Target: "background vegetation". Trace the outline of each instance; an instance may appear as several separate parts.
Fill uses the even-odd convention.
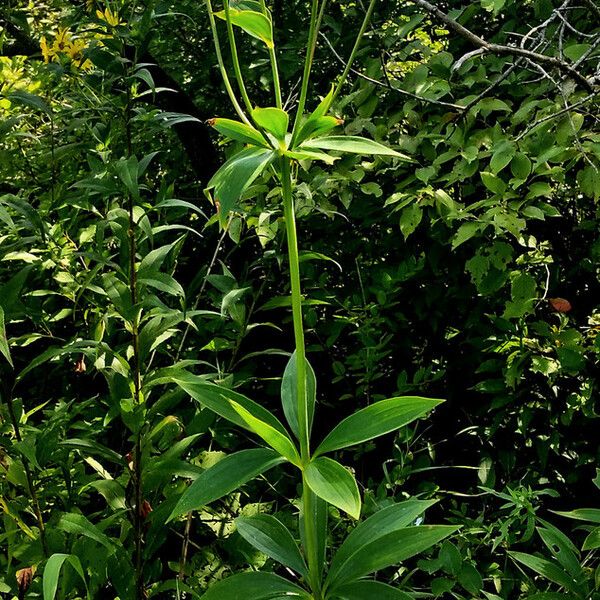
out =
[[[335,421],[386,397],[414,395],[446,399],[431,415],[383,438],[337,454],[360,481],[364,517],[401,499],[437,500],[425,521],[461,527],[426,553],[383,571],[378,578],[417,598],[600,598],[600,523],[598,401],[600,338],[600,136],[598,125],[600,6],[593,0],[487,0],[433,4],[379,1],[347,82],[332,108],[345,134],[366,136],[409,156],[413,162],[345,154],[331,166],[303,159],[297,173],[296,201],[308,357],[316,372],[319,409],[312,436],[320,441]],[[235,118],[221,82],[204,3],[183,0],[49,0],[30,2],[7,0],[0,8],[0,473],[0,591],[8,597],[121,597],[196,598],[228,574],[258,569],[286,575],[286,570],[241,537],[232,519],[266,512],[295,530],[298,490],[289,470],[282,466],[200,511],[166,522],[188,482],[232,452],[249,447],[249,437],[191,399],[173,380],[185,370],[250,396],[277,413],[281,375],[294,348],[283,218],[277,180],[267,172],[246,191],[222,230],[216,207],[202,192],[216,169],[242,145],[224,141],[206,122],[215,116]],[[332,2],[325,12],[315,58],[311,97],[325,96],[349,56],[366,8],[359,2]],[[271,2],[286,109],[297,103],[309,22],[308,1]],[[247,86],[258,105],[270,106],[271,73],[262,41],[245,36],[239,46]],[[336,545],[352,527],[346,515],[330,506],[330,544]],[[53,568],[57,574],[54,590],[43,588]]]

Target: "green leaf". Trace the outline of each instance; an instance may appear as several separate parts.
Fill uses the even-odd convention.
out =
[[[512,159],[510,163],[511,172],[515,178],[523,180],[527,179],[531,172],[532,166],[531,160],[523,153],[517,152]]]
[[[334,555],[329,572],[328,581],[335,581],[339,573],[345,571],[345,566],[364,546],[377,540],[391,533],[412,525],[415,521],[426,509],[435,504],[435,500],[424,501],[413,499],[392,505],[380,510],[356,526],[347,537]]]
[[[343,124],[343,120],[332,116],[310,116],[302,126],[298,135],[296,146],[309,138],[323,135]]]
[[[490,163],[490,169],[493,174],[497,174],[508,165],[516,154],[516,146],[512,142],[505,140],[499,144],[494,150]]]
[[[267,142],[260,132],[249,125],[233,120],[225,118],[215,118],[208,121],[209,125],[228,138],[244,143],[268,148],[269,146]]]
[[[427,413],[444,401],[419,397],[398,397],[380,401],[356,412],[339,423],[326,437],[314,453],[315,456],[364,442],[398,429],[404,426]]]
[[[546,559],[520,552],[510,551],[507,553],[516,561],[528,567],[538,574],[555,583],[564,587],[572,592],[577,593],[577,587],[571,575],[567,573],[554,563]]]
[[[287,434],[282,433],[270,425],[255,417],[243,407],[234,401],[230,401],[234,409],[243,419],[251,430],[258,435],[268,444],[282,456],[300,468],[301,462],[300,457],[297,450],[292,441]]]
[[[473,565],[466,563],[462,567],[458,575],[458,581],[462,587],[474,596],[478,596],[483,586],[483,580],[479,572]]]
[[[329,458],[320,457],[312,460],[304,471],[306,482],[312,491],[322,499],[347,513],[355,519],[360,518],[361,501],[357,483],[353,475],[339,463]]]
[[[209,590],[202,596],[200,600],[281,600],[286,599],[311,600],[311,596],[306,591],[283,578],[271,573],[256,571],[237,574],[222,580],[211,586]]]
[[[278,419],[269,411],[257,403],[242,395],[226,388],[209,383],[194,375],[186,373],[185,377],[179,374],[172,380],[192,397],[203,405],[222,417],[243,428],[252,431],[251,427],[233,407],[231,403],[232,401],[241,406],[253,416],[263,422],[268,424],[283,435],[287,435],[286,429]]]
[[[257,125],[273,135],[280,141],[284,141],[287,133],[289,121],[289,117],[287,113],[281,109],[273,107],[262,108],[257,107],[252,110],[252,118]]]
[[[577,181],[583,193],[587,196],[595,200],[600,200],[600,168],[596,166],[588,165],[577,173]]]
[[[284,372],[281,384],[281,398],[284,413],[291,430],[299,440],[298,406],[296,356],[295,350],[287,364]],[[307,359],[305,359],[306,369],[306,397],[308,408],[309,432],[312,426],[316,397],[316,378],[312,367]]]
[[[0,308],[0,352],[6,359],[12,368],[14,366],[12,360],[6,334],[4,318],[4,311],[1,305]]]
[[[199,509],[212,502],[235,490],[248,481],[285,461],[282,457],[272,450],[263,448],[244,450],[228,455],[212,467],[203,472],[182,495],[169,517],[169,521],[182,514]]]
[[[73,534],[82,535],[97,542],[106,548],[111,553],[115,552],[118,548],[117,542],[105,534],[97,527],[88,520],[85,516],[74,513],[66,513],[61,516],[56,526],[59,529],[68,533]]]
[[[54,600],[57,591],[61,570],[64,563],[68,562],[79,575],[87,589],[87,584],[82,566],[78,557],[74,555],[57,553],[52,555],[48,560],[44,569],[43,576],[43,600]],[[87,595],[89,596],[89,591]]]
[[[308,140],[302,143],[299,149],[313,149],[330,150],[342,152],[347,152],[359,154],[392,156],[411,161],[409,157],[399,153],[392,149],[379,143],[369,139],[356,136],[328,136]]]
[[[334,569],[333,563],[326,581],[327,589],[334,593],[338,587],[395,564],[422,552],[458,530],[458,527],[448,526],[420,525],[422,526],[401,528],[366,542],[355,551],[345,562]]]
[[[423,210],[416,202],[414,202],[402,210],[399,221],[400,229],[405,240],[414,232],[422,220]]]
[[[413,600],[413,596],[407,593],[380,582],[374,581],[355,581],[350,584],[344,585],[336,589],[335,598],[341,600]]]
[[[492,173],[482,171],[480,174],[481,179],[486,188],[495,194],[503,194],[506,190],[506,185],[504,181]]]
[[[335,157],[328,154],[324,152],[315,150],[311,150],[289,151],[290,150],[284,152],[285,155],[294,160],[300,161],[301,160],[320,160],[330,165],[334,164],[336,160],[339,160],[339,157]]]
[[[134,155],[126,159],[122,159],[115,163],[115,170],[118,176],[125,185],[127,189],[134,199],[139,200],[140,198],[140,193],[138,179],[138,173],[139,167],[137,159]]]
[[[219,202],[219,217],[222,225],[226,225],[226,218],[229,212],[234,209],[242,194],[274,159],[275,155],[273,150],[251,147],[243,150],[235,155],[219,168],[207,185],[207,189],[214,189],[215,200]]]
[[[277,519],[271,515],[264,514],[251,517],[238,517],[235,521],[237,529],[241,536],[253,546],[273,559],[302,575],[307,577],[307,568],[298,546],[288,529]]]
[[[582,548],[584,550],[591,550],[595,549],[600,548],[600,527],[597,527],[589,533],[584,542]]]
[[[239,27],[251,36],[261,40],[270,48],[274,48],[272,23],[268,16],[256,11],[248,10],[238,10],[234,8],[230,8],[230,19],[232,24]],[[225,20],[225,11],[214,12],[216,17]]]
[[[600,524],[600,509],[590,508],[584,508],[582,509],[576,509],[572,511],[551,511],[559,515],[573,519],[587,521],[595,523]]]

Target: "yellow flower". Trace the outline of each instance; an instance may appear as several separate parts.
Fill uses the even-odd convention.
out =
[[[82,59],[82,51],[86,48],[86,44],[84,40],[80,39],[75,39],[65,48],[66,52],[72,60],[77,60]]]
[[[61,52],[67,52],[67,48],[71,45],[71,36],[69,30],[66,28],[61,28],[56,35],[52,48],[55,54]]]
[[[42,37],[40,43],[40,47],[42,52],[43,58],[45,63],[48,63],[55,53],[54,52],[48,45],[47,41],[45,37]]]
[[[97,10],[96,14],[98,18],[104,21],[109,25],[114,27],[120,25],[121,21],[117,12],[112,12],[110,8],[106,8],[104,12]]]

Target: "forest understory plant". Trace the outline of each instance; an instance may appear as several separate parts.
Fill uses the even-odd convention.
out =
[[[313,111],[305,115],[313,58],[327,1],[312,3],[306,57],[294,118],[283,107],[271,14],[264,1],[225,2],[221,11],[215,13],[210,0],[206,2],[222,79],[240,121],[216,117],[209,122],[222,135],[245,146],[222,166],[207,185],[207,195],[214,197],[221,225],[225,228],[229,214],[249,187],[263,174],[271,177],[280,192],[286,234],[295,348],[284,372],[281,385],[281,402],[289,430],[273,413],[239,393],[209,382],[206,377],[180,373],[173,380],[201,405],[261,438],[269,446],[232,453],[201,474],[181,497],[170,515],[171,520],[207,505],[277,465],[288,463],[298,470],[301,482],[299,525],[302,551],[290,531],[276,518],[267,514],[236,519],[237,530],[251,545],[294,572],[301,581],[291,581],[269,572],[240,573],[215,584],[203,595],[204,600],[299,598],[353,600],[410,598],[404,591],[366,577],[376,572],[418,554],[457,530],[452,526],[414,525],[417,518],[435,502],[413,499],[391,505],[358,524],[333,555],[329,568],[325,571],[328,503],[358,520],[361,514],[361,496],[353,473],[327,454],[351,447],[399,429],[431,411],[441,401],[414,396],[390,398],[373,403],[339,422],[315,449],[311,444],[311,430],[316,408],[316,378],[306,357],[299,253],[294,196],[295,172],[304,161],[321,161],[330,166],[337,158],[334,153],[355,153],[407,161],[407,157],[369,138],[328,134],[343,123],[329,112],[347,77],[376,2],[371,0],[346,67]],[[247,92],[235,38],[235,27],[263,42],[269,55],[276,106],[254,107]],[[234,77],[243,102],[237,100],[221,51],[216,18],[225,21]]]

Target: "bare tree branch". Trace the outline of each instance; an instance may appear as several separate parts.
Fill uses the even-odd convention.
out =
[[[414,99],[423,102],[453,109],[463,111],[465,107],[453,103],[427,98],[394,86],[389,81],[389,79],[385,82],[372,78],[351,67],[350,72],[358,77],[375,85]],[[320,36],[324,39],[326,43],[335,57],[345,67],[346,63],[336,50],[330,41],[323,32],[319,32]]]
[[[443,22],[447,27],[469,41],[474,45],[490,53],[498,55],[507,55],[520,56],[530,60],[532,63],[552,66],[571,77],[583,86],[590,92],[594,91],[593,85],[580,73],[567,63],[555,57],[542,54],[526,49],[522,47],[502,45],[488,42],[468,29],[426,0],[410,0],[415,4],[423,8]]]

